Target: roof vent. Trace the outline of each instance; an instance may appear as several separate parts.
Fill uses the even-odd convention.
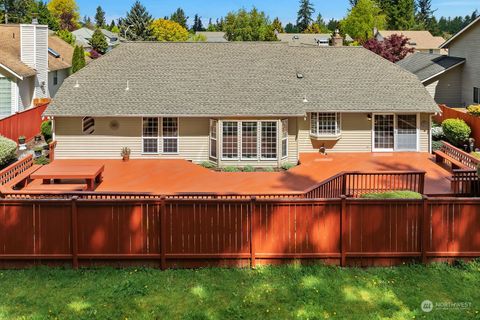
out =
[[[299,36],[297,35],[295,35],[291,38],[294,40],[299,40]]]
[[[297,78],[299,79],[303,79],[304,77],[304,75],[302,73],[298,72],[297,73]]]
[[[56,58],[59,58],[60,56],[60,54],[58,52],[51,48],[48,48],[48,52],[53,56]]]

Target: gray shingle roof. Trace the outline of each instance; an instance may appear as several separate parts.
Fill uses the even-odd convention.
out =
[[[397,62],[398,65],[416,75],[420,79],[418,80],[424,81],[444,72],[449,69],[461,65],[465,60],[464,58],[460,58],[449,56],[437,54],[420,53],[416,53],[411,55],[404,59]]]
[[[160,115],[183,116],[234,116],[303,115],[308,111],[371,112],[399,111],[420,112],[439,112],[438,108],[423,86],[414,75],[361,47],[292,47],[285,43],[254,43],[250,42],[220,43],[169,43],[135,42],[120,46],[66,79],[45,114],[59,116],[133,116]],[[299,79],[296,74],[302,74],[303,78]]]

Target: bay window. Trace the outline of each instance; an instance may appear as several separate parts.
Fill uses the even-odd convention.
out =
[[[157,154],[161,153],[166,154],[178,153],[178,118],[172,118],[168,117],[164,118],[152,117],[145,117],[142,121],[142,152],[145,154]]]
[[[315,136],[335,136],[340,134],[339,115],[338,113],[326,113],[314,112],[310,114],[310,133]]]
[[[258,121],[246,120],[244,121],[222,121],[221,130],[221,139],[222,143],[221,152],[222,159],[227,160],[273,160],[277,159],[278,141],[278,121]],[[282,138],[282,143],[286,144],[286,139]]]

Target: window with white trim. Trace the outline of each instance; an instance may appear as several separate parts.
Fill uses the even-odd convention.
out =
[[[273,160],[277,158],[277,121],[261,121],[261,158],[266,159]]]
[[[210,122],[210,157],[216,159],[217,157],[217,127],[218,121],[213,119],[211,119]]]
[[[281,152],[282,159],[287,158],[288,154],[288,119],[284,119],[280,122],[282,123],[282,129],[281,142],[282,154]]]
[[[83,134],[89,135],[94,133],[95,129],[95,121],[93,117],[87,117],[89,116],[82,118],[82,130]]]
[[[238,159],[238,122],[234,121],[224,121],[222,124],[222,158],[227,159]]]
[[[157,154],[159,151],[159,145],[158,147],[159,141],[158,137],[159,135],[159,118],[155,117],[149,117],[147,118],[143,118],[143,130],[142,128],[143,153],[152,154]]]
[[[322,113],[314,112],[310,114],[311,125],[310,126],[310,134],[317,136],[331,136],[340,134],[339,115],[338,113]]]
[[[257,151],[258,147],[258,125],[256,121],[247,121],[241,122],[242,130],[242,143],[241,141],[242,149],[242,156],[241,154],[242,159],[256,159],[258,155]]]
[[[58,70],[54,70],[56,71],[53,71],[53,84],[54,86],[58,85]]]
[[[162,135],[163,143],[162,145],[163,149],[163,153],[178,153],[178,118],[172,118],[162,118]]]

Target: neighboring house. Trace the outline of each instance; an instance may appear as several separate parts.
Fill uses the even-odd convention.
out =
[[[446,41],[441,37],[437,36],[433,36],[429,31],[410,31],[388,30],[374,30],[374,36],[378,41],[382,41],[386,38],[394,34],[402,35],[408,38],[408,42],[407,47],[412,48],[417,52],[437,54],[447,54],[447,50],[439,48]]]
[[[75,36],[77,45],[82,46],[86,51],[90,51],[92,48],[89,42],[91,39],[95,30],[92,30],[85,27],[76,30],[71,33]],[[100,29],[105,36],[108,44],[108,52],[112,49],[117,45],[124,39],[117,34],[111,32],[111,31],[104,29]]]
[[[181,43],[132,42],[124,44],[68,78],[44,114],[53,118],[57,143],[55,158],[120,158],[121,147],[130,147],[132,158],[153,158],[157,159],[180,158],[198,162],[211,160],[221,166],[278,166],[286,162],[298,162],[300,153],[337,152],[390,152],[405,151],[426,152],[430,151],[430,120],[432,115],[441,111],[415,76],[362,47],[329,47],[293,46],[277,42]]]
[[[201,35],[205,36],[206,40],[206,42],[228,42],[228,41],[225,37],[225,32],[216,32],[202,31],[198,31],[197,30],[196,35]]]
[[[309,34],[301,33],[278,33],[277,36],[278,40],[284,42],[295,43],[308,44],[322,46],[328,46],[332,45],[332,34],[330,33]],[[347,34],[344,40],[347,42],[351,42],[354,40]]]
[[[441,49],[448,49],[448,56],[428,55],[415,54],[399,62],[398,65],[413,73],[420,79],[437,103],[444,104],[454,107],[465,107],[474,104],[480,104],[480,18],[478,18],[441,45]]]
[[[48,27],[44,25],[30,24],[23,24],[19,25],[0,25],[0,118],[31,107],[34,103],[34,99],[53,97],[65,78],[68,77],[72,61],[73,47],[54,35],[49,35]]]

